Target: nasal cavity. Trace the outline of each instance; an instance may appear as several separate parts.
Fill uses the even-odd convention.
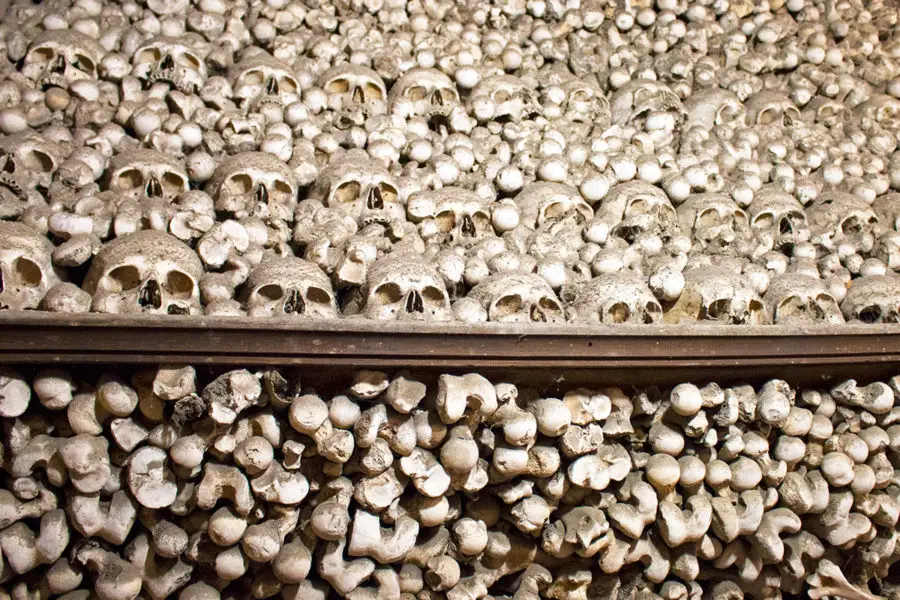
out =
[[[354,103],[363,103],[365,99],[363,91],[361,87],[354,87],[353,92],[352,90],[351,98]]]
[[[1,294],[4,290],[4,283],[3,274],[4,273],[0,272],[0,292]]]
[[[439,90],[435,90],[431,97],[431,104],[437,106],[443,106],[444,103],[442,91],[438,89]]]
[[[383,199],[382,194],[379,187],[377,186],[371,188],[367,197],[367,208],[373,210],[380,210],[384,208],[384,203]]]
[[[418,291],[414,290],[407,295],[405,306],[406,313],[424,313],[424,303],[421,295]]]
[[[289,293],[287,298],[285,301],[283,308],[285,314],[303,314],[305,311],[305,302],[300,291],[298,290],[294,290]]]
[[[546,316],[543,310],[536,304],[535,304],[530,307],[529,314],[530,320],[533,322],[546,322],[547,320]]]
[[[461,232],[463,236],[474,237],[476,233],[476,229],[474,221],[470,215],[464,215],[462,221],[461,228]]]
[[[172,56],[168,54],[164,56],[159,65],[159,69],[166,70],[173,69],[175,66]]]
[[[279,92],[279,88],[277,80],[275,77],[271,77],[267,80],[266,87],[266,92],[269,94],[276,94]]]
[[[51,72],[56,73],[64,73],[66,66],[66,60],[64,56],[58,55],[51,65]]]
[[[151,279],[140,289],[138,296],[138,303],[141,308],[147,308],[160,309],[162,305],[162,296],[160,286],[155,280]]]
[[[163,190],[162,186],[160,182],[155,176],[151,176],[146,184],[145,189],[146,196],[151,197],[159,197],[163,196]]]
[[[791,223],[789,219],[785,217],[780,220],[779,225],[779,230],[781,234],[787,234],[793,232],[793,228]]]
[[[266,186],[261,183],[257,188],[255,194],[255,200],[259,203],[267,204],[269,196]]]

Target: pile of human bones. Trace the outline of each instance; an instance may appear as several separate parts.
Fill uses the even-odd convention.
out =
[[[898,526],[900,491],[895,469],[900,457],[900,378],[863,385],[851,379],[824,390],[796,390],[776,379],[759,387],[680,384],[669,390],[573,389],[557,398],[474,374],[421,379],[409,373],[358,372],[326,395],[302,385],[297,374],[235,370],[203,380],[190,366],[165,366],[122,377],[111,372],[86,382],[59,368],[25,374],[5,367],[0,374],[4,477],[0,497],[0,598],[90,600],[348,599],[353,600],[639,600],[731,600],[791,597],[895,600],[900,597]]]
[[[0,25],[5,59],[0,64],[0,221],[1,308],[78,312],[250,315],[485,321],[643,323],[713,320],[732,323],[895,322],[900,304],[900,194],[900,93],[898,8],[892,1],[824,0],[718,1],[499,0],[495,1],[257,0],[13,1]]]

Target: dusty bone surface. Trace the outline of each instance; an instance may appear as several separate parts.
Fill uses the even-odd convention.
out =
[[[768,2],[693,0],[512,0],[443,2],[435,0],[128,0],[9,0],[0,9],[0,176],[0,310],[338,319],[543,323],[712,323],[793,325],[900,322],[900,25],[893,0],[772,0]]]
[[[0,439],[3,459],[0,492],[0,598],[203,600],[369,598],[388,600],[587,600],[842,598],[848,600],[894,600],[900,596],[898,529],[900,494],[896,469],[900,463],[899,378],[868,383],[848,380],[820,389],[797,389],[778,379],[755,386],[682,383],[669,389],[563,388],[556,397],[472,373],[417,376],[415,372],[360,371],[317,391],[304,384],[303,372],[269,369],[208,373],[183,364],[92,375],[60,368],[0,369]]]

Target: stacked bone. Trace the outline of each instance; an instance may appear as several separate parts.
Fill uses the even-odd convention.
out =
[[[900,598],[898,528],[900,490],[895,469],[900,459],[900,378],[861,386],[851,379],[825,391],[796,391],[777,379],[760,387],[681,384],[666,392],[649,388],[630,397],[620,389],[571,389],[558,400],[474,374],[442,376],[427,384],[407,373],[358,372],[343,393],[322,396],[275,371],[230,370],[202,387],[191,367],[165,366],[124,379],[108,373],[94,382],[75,381],[70,373],[52,368],[27,376],[6,368],[0,376],[4,480],[0,496],[0,598],[83,600],[243,599],[322,600],[338,596],[356,600],[538,600],[779,599],[782,593],[870,600]]]
[[[895,322],[900,319],[900,193],[900,92],[898,11],[888,0],[701,1],[509,0],[490,2],[155,0],[104,3],[99,0],[12,1],[0,25],[0,218],[0,282],[0,308],[82,312],[243,315],[363,316],[378,319],[634,323],[676,322],[787,323]]]

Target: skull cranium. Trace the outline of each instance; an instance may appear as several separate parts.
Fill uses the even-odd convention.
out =
[[[410,101],[413,107],[413,114],[431,119],[441,117],[447,117],[455,107],[460,105],[460,99],[455,85],[449,76],[437,69],[431,68],[416,68],[409,71],[396,81],[390,90],[388,98],[389,106],[393,107],[401,98]]]
[[[802,205],[792,196],[776,188],[762,188],[756,195],[749,208],[751,226],[761,240],[775,249],[779,250],[809,240],[810,232],[807,218]]]
[[[387,91],[385,84],[377,72],[361,65],[343,63],[332,68],[321,75],[319,86],[329,95],[329,106],[335,110],[358,108],[369,114],[382,114],[386,111]]]
[[[182,39],[163,36],[159,36],[140,46],[134,54],[132,72],[135,77],[151,83],[160,81],[169,83],[183,93],[194,93],[201,89],[207,77],[205,57]]]
[[[493,110],[490,119],[495,120],[510,120],[514,122],[518,122],[539,112],[539,106],[535,92],[520,78],[509,75],[495,75],[484,79],[475,86],[469,98],[470,107],[474,113],[474,104],[479,100],[483,99],[490,100],[493,106]]]
[[[593,217],[593,210],[590,206],[581,196],[577,189],[566,184],[545,182],[536,182],[526,186],[513,198],[521,213],[521,224],[530,229],[546,228],[564,222],[571,222],[578,226],[582,225]]]
[[[574,299],[570,302],[569,320],[596,323],[621,323],[644,324],[659,323],[662,319],[662,307],[653,295],[646,283],[641,277],[631,271],[621,271],[614,273],[602,274],[570,291]]]
[[[139,149],[118,154],[112,159],[108,173],[108,189],[117,192],[127,198],[138,200],[146,198],[162,198],[169,201],[189,189],[189,179],[183,165],[178,161],[158,151],[147,149]]]
[[[811,324],[816,323],[839,324],[845,322],[840,307],[835,299],[828,291],[823,280],[809,276],[795,273],[789,273],[776,277],[770,282],[764,299],[775,324]]]
[[[232,68],[230,72],[234,98],[248,108],[257,109],[268,104],[287,106],[300,99],[301,89],[299,81],[288,66],[281,61],[264,52],[259,52],[243,60]]]
[[[847,321],[855,320],[865,323],[900,323],[900,278],[892,274],[882,276],[866,276],[854,280],[848,291],[841,305],[842,312]]]
[[[467,245],[476,243],[485,236],[493,233],[488,203],[472,191],[462,188],[450,186],[433,190],[423,191],[412,197],[408,202],[407,211],[410,218],[417,221],[433,219],[438,232],[437,236],[442,243]]]
[[[673,323],[699,321],[712,321],[731,324],[763,324],[768,322],[766,307],[763,302],[742,276],[724,268],[716,266],[702,266],[684,272],[685,283],[683,292],[678,300],[664,315],[664,322]]]
[[[812,241],[826,248],[833,248],[844,241],[848,241],[856,245],[867,246],[866,250],[871,250],[875,238],[880,234],[879,219],[870,205],[860,198],[852,194],[841,192],[826,192],[819,197],[814,204],[806,209],[806,213],[810,228]]]
[[[247,313],[251,316],[279,316],[288,315],[319,319],[337,317],[336,303],[330,280],[320,268],[311,262],[296,257],[268,258],[252,271],[245,285],[245,298],[244,303]]]
[[[406,210],[398,186],[393,178],[386,169],[363,154],[358,154],[349,152],[337,161],[329,165],[320,172],[310,191],[310,198],[321,200],[327,207],[339,210],[357,220],[361,227],[373,223],[389,224],[399,220],[405,220]]]
[[[47,291],[61,279],[54,269],[51,259],[53,245],[47,238],[26,225],[14,222],[0,221],[0,309],[24,310],[37,308]]]
[[[104,54],[103,48],[93,39],[72,29],[47,31],[37,36],[32,43],[25,57],[22,72],[25,76],[42,86],[55,86],[67,88],[75,81],[84,80],[96,80],[98,76],[98,67]]]
[[[565,321],[565,314],[561,305],[549,283],[538,275],[527,273],[501,273],[490,276],[471,290],[468,296],[479,302],[487,312],[488,320],[492,322],[523,323],[559,323]]]
[[[366,283],[364,312],[371,319],[386,320],[448,321],[453,319],[449,298],[441,275],[418,257],[405,255],[397,256],[389,255],[377,261],[370,267]]]
[[[297,187],[293,173],[285,163],[271,154],[260,152],[244,152],[226,158],[220,163],[206,187],[206,191],[216,199],[216,210],[229,213],[239,218],[250,216],[271,217],[287,222],[293,221],[295,208],[297,203]]]
[[[694,194],[676,208],[676,212],[681,228],[686,232],[691,232],[692,239],[697,247],[705,252],[718,254],[735,252],[739,254],[743,253],[742,246],[751,233],[748,216],[733,200],[722,194],[714,193]]]

